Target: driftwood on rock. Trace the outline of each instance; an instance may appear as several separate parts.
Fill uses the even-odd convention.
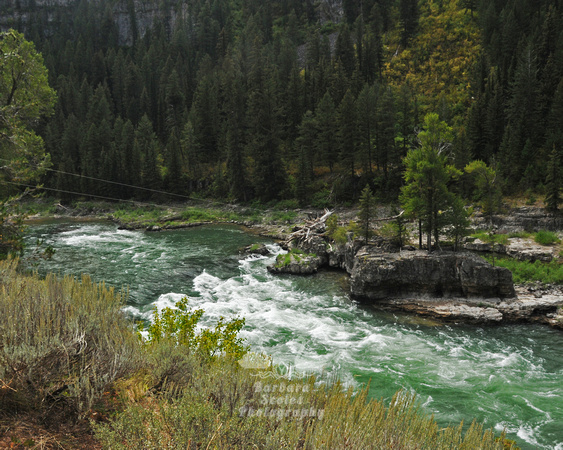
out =
[[[395,220],[402,216],[404,214],[404,210],[398,214],[394,216],[390,217],[386,217],[377,219],[370,219],[370,222],[377,222],[386,221]]]
[[[323,233],[325,228],[325,223],[328,218],[334,213],[326,209],[324,213],[321,217],[313,220],[306,220],[303,227],[289,235],[286,241],[288,243],[295,240],[301,242],[309,242],[312,236]]]
[[[334,213],[325,208],[324,214],[320,217],[313,219],[306,220],[303,226],[288,236],[285,242],[288,244],[293,241],[309,244],[313,236],[318,235],[322,235],[325,231],[325,226],[326,220]],[[396,220],[404,214],[404,210],[394,216],[375,219],[370,219],[370,222],[378,222]]]

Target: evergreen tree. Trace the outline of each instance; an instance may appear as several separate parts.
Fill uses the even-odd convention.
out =
[[[152,123],[145,114],[141,119],[135,134],[135,138],[136,152],[141,155],[142,161],[141,174],[142,186],[149,189],[157,190],[161,189],[161,178],[158,163],[157,138],[154,132]],[[150,194],[146,193],[142,195],[145,198],[150,198]]]
[[[170,135],[166,150],[166,188],[168,192],[179,194],[183,193],[183,157],[179,133],[177,129],[173,128]]]
[[[356,67],[356,57],[354,47],[351,36],[349,27],[345,23],[342,27],[339,33],[336,41],[335,56],[335,60],[341,65],[349,78]]]
[[[318,130],[315,143],[315,150],[320,160],[329,167],[331,173],[338,158],[338,150],[334,135],[337,121],[336,116],[336,109],[333,100],[328,90],[319,103],[315,113],[316,122]]]
[[[546,187],[546,192],[545,204],[546,210],[552,213],[556,213],[562,201],[560,196],[561,192],[561,177],[560,162],[558,153],[554,146],[551,153],[547,168]]]
[[[408,42],[414,35],[417,27],[419,14],[418,5],[418,0],[400,0],[399,4],[400,20],[402,28],[401,33],[401,42],[403,46],[407,46]]]
[[[395,152],[395,126],[396,122],[395,113],[395,103],[393,93],[390,87],[386,86],[382,86],[380,96],[376,111],[376,152],[378,164],[384,175],[385,180],[387,180],[389,164],[394,162]]]
[[[303,116],[301,123],[298,130],[298,137],[296,143],[298,149],[298,153],[303,160],[305,173],[306,178],[310,180],[313,178],[313,174],[315,163],[318,158],[314,151],[315,136],[317,135],[317,122],[315,117],[311,111],[307,111]]]
[[[414,96],[408,84],[403,84],[399,90],[397,102],[397,125],[400,136],[400,147],[401,157],[406,156],[408,149],[413,145],[415,136],[415,127],[416,119],[414,113]]]
[[[140,185],[141,163],[141,156],[138,151],[138,148],[135,144],[135,130],[131,121],[127,120],[124,124],[121,133],[121,137],[119,140],[119,154],[121,158],[122,176],[122,182],[132,186]],[[137,196],[139,191],[132,188],[125,188],[126,198],[131,198]]]
[[[450,225],[446,229],[446,236],[452,239],[454,244],[454,251],[458,251],[461,242],[464,237],[468,235],[471,223],[468,217],[472,214],[472,209],[467,209],[462,199],[457,196],[452,196],[450,207],[448,209],[445,213],[446,217],[445,221]]]
[[[475,160],[465,167],[465,172],[474,176],[477,197],[481,202],[483,213],[489,217],[489,222],[492,227],[494,214],[500,210],[502,195],[499,178],[494,168],[486,165],[483,161]]]
[[[361,194],[359,200],[359,224],[366,242],[367,243],[371,234],[370,227],[376,213],[375,200],[373,194],[369,185],[366,185]]]
[[[356,101],[357,107],[359,145],[362,164],[364,172],[371,174],[372,170],[373,145],[374,145],[376,126],[375,122],[376,116],[377,96],[374,85],[371,87],[367,84],[365,84]]]
[[[349,89],[345,95],[338,109],[338,136],[340,147],[340,151],[339,160],[351,177],[355,176],[355,168],[357,144],[357,117],[355,100]]]
[[[434,113],[430,113],[425,116],[424,123],[424,129],[418,133],[419,147],[409,151],[404,161],[406,170],[404,175],[405,185],[402,189],[400,199],[407,215],[420,220],[427,237],[427,248],[430,252],[432,248],[432,235],[434,235],[434,243],[438,246],[440,230],[447,225],[448,218],[445,212],[451,208],[456,197],[453,193],[449,191],[448,184],[453,177],[459,174],[459,171],[447,163],[447,153],[452,137],[452,129],[445,123],[440,121],[438,115]]]
[[[281,197],[286,188],[286,174],[281,154],[279,121],[278,99],[274,78],[268,67],[260,67],[254,66],[254,88],[249,96],[247,114],[247,122],[249,126],[247,146],[249,154],[253,157],[253,182],[256,194],[259,199],[266,202]]]

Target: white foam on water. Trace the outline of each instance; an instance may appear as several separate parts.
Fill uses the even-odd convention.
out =
[[[516,435],[525,442],[529,444],[533,445],[537,448],[550,448],[540,444],[535,437],[538,431],[538,427],[532,427],[526,424],[522,424],[518,429]]]
[[[92,225],[88,226],[83,226],[68,231],[64,231],[58,234],[58,240],[63,244],[71,246],[96,246],[102,243],[132,243],[139,244],[139,239],[142,235],[138,232],[125,230],[106,230],[105,227],[101,227],[96,225]]]

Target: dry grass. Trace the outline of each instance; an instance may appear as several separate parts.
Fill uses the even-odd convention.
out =
[[[512,447],[474,423],[465,432],[462,426],[440,428],[433,419],[420,412],[414,396],[399,392],[389,403],[367,399],[367,390],[344,390],[340,384],[320,385],[312,378],[288,380],[277,376],[275,368],[259,369],[244,368],[235,359],[224,356],[205,358],[168,340],[143,346],[120,312],[124,299],[113,290],[84,277],[79,281],[71,277],[59,279],[52,275],[45,278],[19,274],[16,261],[0,261],[0,448],[72,449],[148,449],[257,448],[444,449],[463,448],[499,449]]]
[[[82,418],[86,416],[94,403],[114,380],[126,374],[136,365],[139,343],[130,326],[120,312],[123,302],[122,297],[103,284],[95,284],[85,275],[79,282],[72,277],[58,278],[51,274],[44,279],[35,276],[23,276],[17,272],[17,259],[0,262],[0,381],[0,408],[5,412],[16,412],[24,410],[42,410],[46,420],[58,420],[60,414]]]

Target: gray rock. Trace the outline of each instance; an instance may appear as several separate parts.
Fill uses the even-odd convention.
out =
[[[307,255],[290,253],[288,254],[278,255],[274,264],[266,267],[270,273],[279,274],[308,275],[316,273],[323,263],[323,261],[319,256]]]
[[[265,256],[269,255],[270,253],[269,249],[263,244],[254,244],[244,247],[242,250],[243,253],[252,254],[256,254],[260,255]]]
[[[495,244],[495,253],[500,254],[507,255],[515,259],[522,261],[528,261],[533,262],[537,260],[544,262],[549,262],[554,259],[556,251],[556,247],[550,247],[542,246],[529,239],[511,238],[507,245]],[[492,245],[477,239],[472,242],[468,242],[464,244],[464,249],[470,251],[479,252],[492,253]]]
[[[375,301],[383,298],[428,295],[439,298],[444,297],[498,297],[503,298],[515,296],[511,272],[506,269],[492,266],[480,258],[468,253],[438,252],[430,254],[422,251],[390,253],[386,253],[376,248],[365,246],[356,253],[354,268],[351,272],[351,292],[354,296]]]

